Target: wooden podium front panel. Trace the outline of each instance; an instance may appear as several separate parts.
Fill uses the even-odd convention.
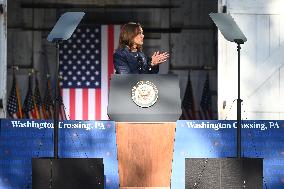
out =
[[[176,123],[127,123],[121,122],[116,124],[117,146],[120,187],[170,187],[171,170],[173,155],[174,139]]]

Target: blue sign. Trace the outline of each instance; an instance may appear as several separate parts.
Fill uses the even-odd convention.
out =
[[[32,176],[31,162],[32,158],[47,157],[53,157],[53,121],[27,120],[1,120],[0,141],[1,154],[0,163],[0,189],[32,189]],[[118,168],[116,144],[115,123],[111,121],[64,121],[59,123],[59,150],[58,154],[60,158],[103,158],[105,179],[105,187],[111,189],[116,189],[119,187],[118,174]]]
[[[237,131],[237,121],[215,120],[199,120],[191,121],[181,120],[177,122],[177,126],[175,136],[174,153],[171,183],[171,188],[180,189],[185,187],[185,158],[217,158],[236,157],[237,155],[236,135]],[[268,189],[283,189],[284,187],[284,121],[242,121],[242,157],[260,158],[264,158],[263,183],[263,188]]]
[[[1,120],[0,135],[0,189],[32,189],[32,179],[31,158],[53,157],[53,125],[52,121],[28,120]],[[181,189],[185,187],[185,158],[213,158],[236,157],[236,121],[205,120],[187,121],[177,121],[172,169],[171,189]],[[115,123],[111,121],[62,121],[59,126],[59,157],[72,158],[76,157],[85,158],[103,158],[104,166],[106,189],[119,189],[119,184],[117,154],[115,128]],[[264,158],[263,183],[264,189],[284,189],[284,121],[255,121],[242,121],[242,156],[247,157],[251,157]]]

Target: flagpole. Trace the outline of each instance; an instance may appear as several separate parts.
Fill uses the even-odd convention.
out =
[[[18,103],[19,112],[20,116],[20,119],[24,118],[23,117],[22,106],[21,98],[19,94],[19,91],[17,82],[16,77],[14,72],[14,68],[13,70],[13,77],[15,77],[15,83],[16,91],[16,95]],[[18,67],[16,67],[16,70],[18,70]]]

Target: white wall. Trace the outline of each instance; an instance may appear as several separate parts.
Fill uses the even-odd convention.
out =
[[[4,12],[2,13],[0,13],[0,98],[3,102],[3,105],[5,108],[6,104],[5,100],[6,92],[6,84],[7,58],[7,51],[6,53],[7,45],[7,1],[5,0],[0,0],[0,4],[2,4],[4,8]],[[4,108],[0,108],[0,118],[5,117],[5,113],[3,109]]]
[[[269,1],[261,0],[228,0],[226,1],[219,1],[219,5],[226,5],[228,13],[232,15],[238,25],[246,36],[248,40],[242,47],[241,52],[241,99],[243,99],[242,112],[242,119],[283,119],[284,117],[284,85],[283,75],[284,55],[284,17],[283,13],[284,9],[284,0],[278,0]],[[233,100],[237,98],[237,48],[236,44],[227,42],[219,31],[218,36],[218,99],[219,119],[236,119],[236,101]]]

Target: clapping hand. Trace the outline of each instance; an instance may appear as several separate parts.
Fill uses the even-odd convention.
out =
[[[167,60],[169,56],[168,52],[161,53],[158,51],[156,52],[154,52],[154,53],[151,58],[152,58],[151,65],[154,66],[162,63],[167,61]]]

